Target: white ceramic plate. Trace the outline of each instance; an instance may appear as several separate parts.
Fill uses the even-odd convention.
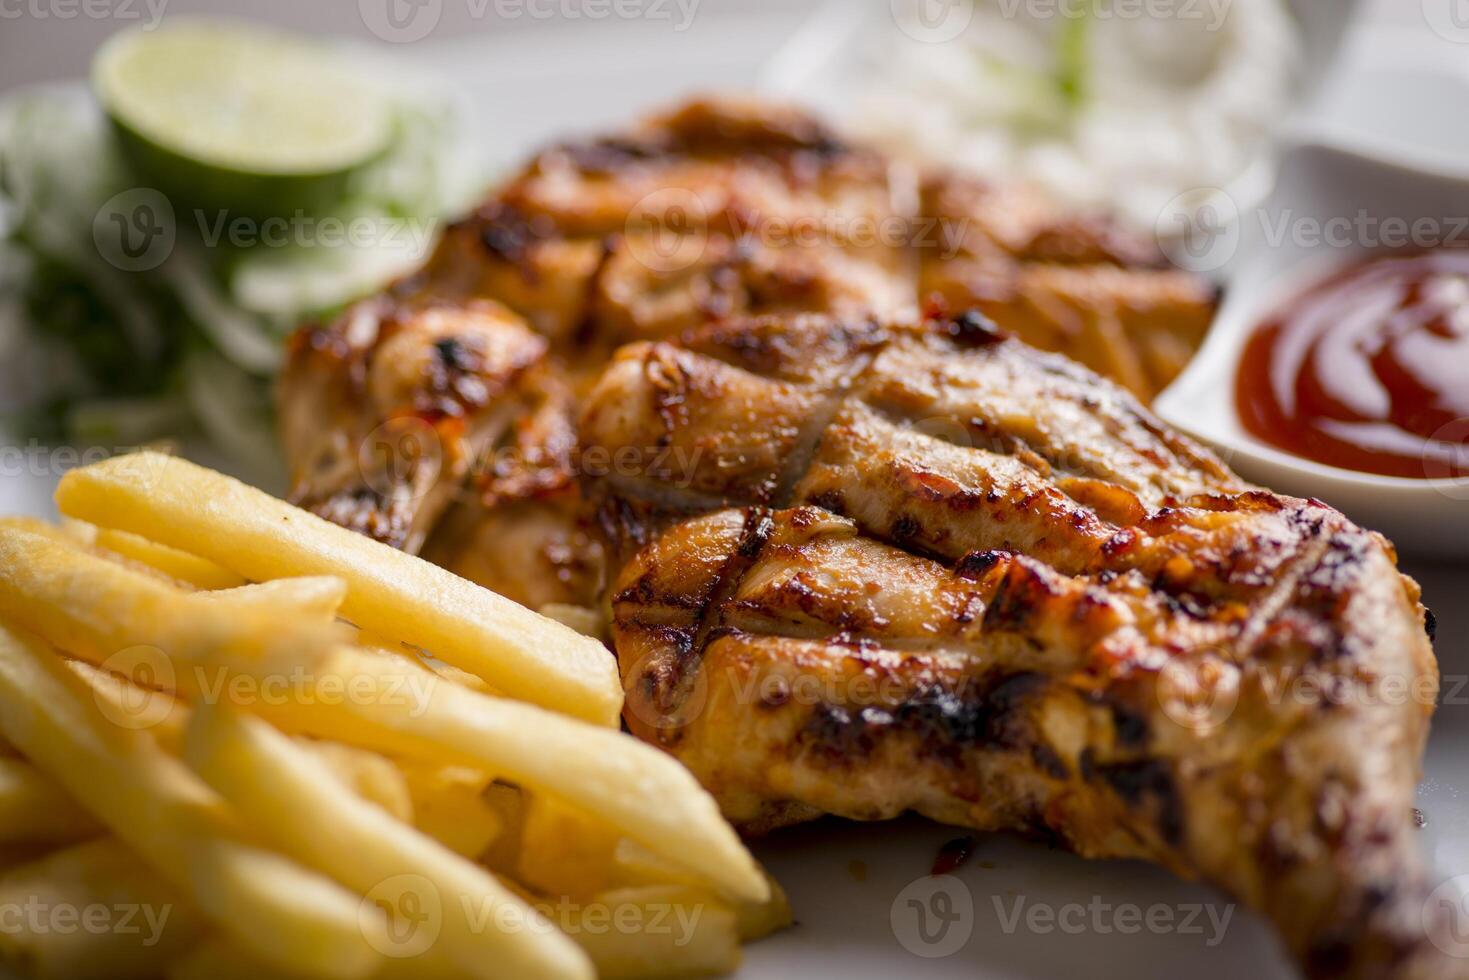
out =
[[[840,977],[844,980],[959,977],[987,980],[1049,980],[1061,976],[1124,980],[1234,980],[1289,980],[1294,974],[1266,925],[1210,889],[1178,881],[1157,869],[1129,862],[1087,862],[1037,844],[980,836],[970,859],[951,880],[934,885],[928,874],[939,846],[965,832],[917,820],[867,826],[825,821],[779,834],[755,848],[791,894],[797,927],[750,947],[740,977],[746,980],[789,980],[794,977]],[[553,129],[619,125],[647,106],[678,97],[668,78],[683,79],[678,89],[753,84],[757,63],[733,56],[729,46],[780,41],[794,25],[730,21],[698,38],[639,39],[635,55],[651,70],[634,72],[631,85],[618,86],[630,47],[576,42],[572,58],[553,32],[510,40],[416,47],[405,53],[432,65],[470,93],[481,130],[481,150],[500,160],[512,160]],[[1408,551],[1404,563],[1440,616],[1438,649],[1448,702],[1437,713],[1418,803],[1428,817],[1423,846],[1441,877],[1469,872],[1469,688],[1469,567],[1429,564]],[[0,456],[0,513],[51,514],[50,495],[58,475],[46,462],[14,469]],[[1153,922],[1170,921],[1166,928],[1147,928],[1146,915],[1156,907]],[[1229,914],[1221,939],[1213,924]],[[588,116],[589,91],[599,114]],[[15,445],[0,434],[0,448]],[[541,74],[528,87],[526,73]]]

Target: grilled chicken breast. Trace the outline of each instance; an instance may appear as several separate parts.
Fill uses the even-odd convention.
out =
[[[850,317],[977,307],[1035,345],[1068,353],[1151,398],[1196,348],[1214,308],[1214,289],[1195,277],[1165,267],[1156,245],[1100,216],[1063,213],[1031,191],[942,174],[923,175],[844,141],[802,112],[756,103],[702,99],[646,121],[622,135],[544,150],[471,216],[449,228],[426,267],[332,321],[303,329],[293,345],[282,387],[281,412],[296,504],[429,558],[521,601],[591,604],[605,570],[596,545],[576,526],[577,500],[571,463],[576,402],[621,343],[669,338],[735,316],[814,312]]]
[[[682,758],[744,829],[755,833],[824,813],[874,820],[912,809],[959,825],[1045,834],[1084,855],[1139,857],[1214,882],[1269,915],[1311,976],[1458,977],[1424,938],[1424,883],[1408,813],[1437,677],[1414,584],[1397,573],[1390,546],[1326,506],[1252,488],[1141,407],[1197,345],[1215,303],[1211,287],[1162,265],[1152,245],[1099,218],[1061,214],[1025,191],[907,170],[841,141],[802,113],[741,103],[695,102],[615,138],[548,149],[445,237],[424,270],[294,338],[280,398],[295,501],[345,525],[425,556],[530,606],[605,607],[628,691],[627,726]],[[1122,386],[1015,338],[1078,356]],[[1372,696],[1399,683],[1418,693],[1408,699]]]
[[[644,447],[639,464],[597,480],[602,523],[623,563],[610,590],[613,640],[625,679],[628,727],[686,762],[736,823],[756,832],[828,812],[866,821],[914,810],[950,824],[1040,834],[1086,856],[1141,858],[1214,883],[1269,916],[1311,977],[1432,977],[1465,975],[1426,938],[1424,880],[1410,811],[1437,675],[1415,584],[1397,572],[1390,546],[1322,503],[1279,496],[1241,482],[1208,453],[1165,428],[1124,391],[1061,357],[1036,352],[972,314],[933,322],[851,326],[825,319],[763,320],[704,331],[681,345],[642,342],[621,350],[585,403],[584,447]]]

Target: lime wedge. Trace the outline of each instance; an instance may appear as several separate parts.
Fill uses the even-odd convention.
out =
[[[326,205],[341,195],[351,174],[380,155],[391,141],[394,123],[392,103],[348,57],[324,44],[247,25],[222,21],[177,21],[153,31],[132,30],[112,37],[99,51],[92,66],[95,93],[117,128],[123,148],[133,164],[178,203],[254,216],[286,215]]]

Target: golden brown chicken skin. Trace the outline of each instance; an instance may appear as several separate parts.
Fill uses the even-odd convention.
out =
[[[1166,429],[1127,393],[1063,359],[1033,350],[974,317],[877,326],[767,320],[715,329],[680,346],[647,342],[623,350],[585,403],[583,444],[651,446],[646,471],[611,474],[594,488],[612,546],[628,556],[611,588],[612,632],[628,695],[627,725],[688,764],[736,823],[756,832],[828,812],[866,821],[913,810],[951,824],[1040,834],[1085,856],[1139,858],[1218,885],[1270,917],[1308,975],[1319,977],[1451,977],[1464,971],[1429,942],[1422,917],[1427,892],[1410,809],[1438,677],[1415,584],[1397,572],[1391,548],[1329,507],[1247,486],[1204,450]]]
[[[574,473],[576,401],[620,343],[665,338],[736,314],[809,311],[893,313],[914,304],[917,266],[905,238],[915,198],[913,176],[870,151],[847,145],[803,112],[734,101],[696,101],[614,136],[544,150],[473,214],[449,228],[424,268],[331,321],[303,328],[293,341],[281,388],[281,416],[295,502],[335,521],[427,557],[519,601],[538,607],[549,603],[594,604],[604,576],[597,543],[586,533]]]

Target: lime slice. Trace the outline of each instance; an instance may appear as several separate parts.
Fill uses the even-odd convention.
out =
[[[392,137],[394,118],[391,103],[345,55],[323,44],[238,23],[219,21],[177,21],[153,31],[132,30],[113,37],[99,50],[93,65],[93,89],[119,131],[120,141],[133,164],[179,203],[255,216],[284,215],[320,207],[341,196],[351,174],[384,152]]]

